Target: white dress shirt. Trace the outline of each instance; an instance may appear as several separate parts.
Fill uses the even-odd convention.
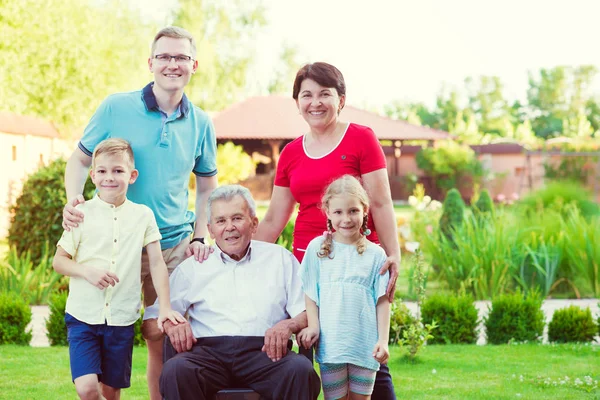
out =
[[[296,316],[305,310],[304,296],[299,275],[299,263],[289,251],[279,245],[258,241],[252,241],[247,253],[239,262],[232,259],[215,246],[215,251],[201,264],[192,257],[188,258],[175,269],[170,278],[171,307],[183,315],[187,311],[191,327],[195,337],[234,336],[264,336],[266,331],[278,322]],[[144,310],[144,319],[158,318],[158,302]]]

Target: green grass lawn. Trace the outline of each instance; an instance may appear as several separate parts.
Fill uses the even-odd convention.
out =
[[[480,346],[466,345],[429,346],[423,349],[416,363],[411,363],[400,355],[404,353],[399,347],[392,347],[390,366],[398,399],[600,399],[600,389],[586,390],[584,380],[586,375],[595,380],[600,380],[600,346],[568,345],[527,345]],[[68,348],[36,348],[5,345],[0,347],[0,399],[76,399],[74,388],[70,380]],[[132,386],[123,392],[123,399],[147,399],[145,374],[146,352],[145,348],[135,348],[133,362]],[[558,381],[569,376],[569,381],[563,384]],[[550,386],[542,384],[545,379],[550,379]],[[582,380],[582,385],[575,384],[576,379]]]

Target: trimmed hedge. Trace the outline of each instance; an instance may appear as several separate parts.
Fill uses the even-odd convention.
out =
[[[569,306],[555,311],[551,320],[548,326],[548,340],[552,342],[566,343],[569,342],[589,342],[593,341],[598,329],[597,325],[593,318],[589,308],[583,309],[574,305]]]
[[[22,298],[3,292],[0,296],[0,344],[8,344],[29,345],[32,337],[31,330],[26,331],[27,325],[31,322],[32,314],[30,307]]]
[[[493,344],[503,344],[513,341],[523,342],[524,341],[537,341],[542,337],[545,317],[541,309],[542,299],[540,295],[534,292],[530,292],[526,297],[520,292],[512,294],[502,295],[493,300],[490,308],[489,315],[484,321],[488,343]]]
[[[68,346],[67,335],[67,330],[65,322],[65,311],[68,292],[63,291],[52,293],[49,300],[49,310],[50,312],[49,317],[46,321],[46,328],[47,332],[46,335],[51,346]]]
[[[467,295],[456,296],[435,295],[426,299],[422,305],[421,310],[422,320],[424,324],[431,324],[434,320],[438,326],[435,331],[433,339],[428,340],[428,344],[457,344],[459,343],[472,344],[476,343],[478,338],[477,331],[477,327],[479,322],[478,313],[471,296]]]

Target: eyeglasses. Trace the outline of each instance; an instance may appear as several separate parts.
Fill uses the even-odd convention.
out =
[[[166,54],[159,54],[154,56],[154,58],[158,63],[162,64],[166,64],[170,63],[171,59],[174,59],[177,65],[185,64],[193,60],[191,56],[183,55],[178,55],[174,56]]]

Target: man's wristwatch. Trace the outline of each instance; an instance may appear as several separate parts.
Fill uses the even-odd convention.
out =
[[[190,244],[194,242],[199,242],[203,244],[205,244],[204,238],[203,237],[199,237],[197,238],[193,238],[190,242]]]

